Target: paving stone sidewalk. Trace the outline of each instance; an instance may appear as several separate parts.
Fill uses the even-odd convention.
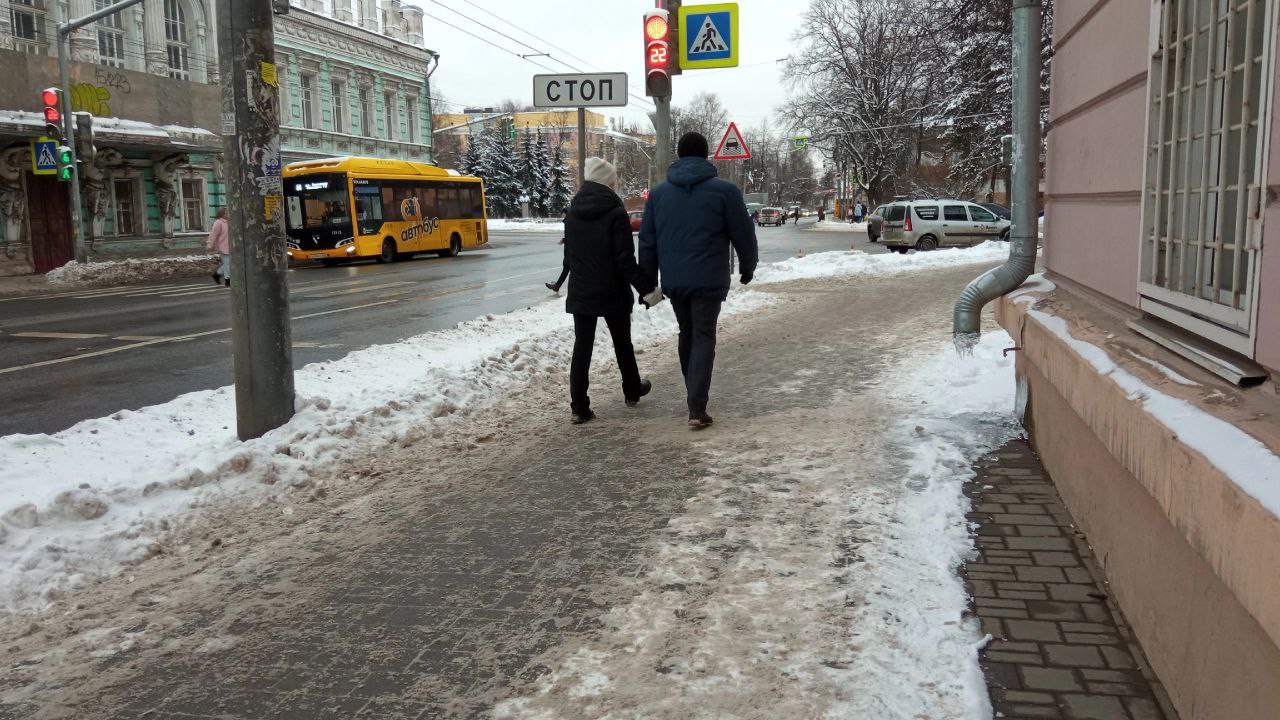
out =
[[[1110,595],[1084,536],[1076,528],[1042,464],[1026,441],[1017,439],[984,459],[966,490],[974,505],[969,519],[977,525],[978,557],[966,567],[967,585],[984,630],[994,638],[981,655],[996,716],[1008,720],[1055,718],[1067,720],[1176,720],[1129,629]]]

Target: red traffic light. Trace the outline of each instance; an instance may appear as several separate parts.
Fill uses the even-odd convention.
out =
[[[667,68],[669,59],[669,47],[667,43],[659,41],[649,43],[646,49],[646,67],[649,69],[659,69],[664,70]]]
[[[59,103],[59,90],[56,88],[47,88],[42,91],[42,98],[44,106],[49,106],[56,107]]]
[[[43,111],[45,122],[52,124],[61,124],[61,112],[55,107],[45,107]]]

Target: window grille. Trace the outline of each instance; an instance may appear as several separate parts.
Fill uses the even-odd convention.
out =
[[[1270,3],[1260,0],[1163,0],[1152,61],[1140,284],[1144,310],[1202,333],[1222,345],[1244,347],[1237,340],[1249,336],[1261,224],[1263,142],[1268,124],[1267,87],[1270,83]]]

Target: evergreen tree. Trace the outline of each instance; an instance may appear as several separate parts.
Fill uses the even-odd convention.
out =
[[[572,191],[569,181],[570,172],[559,145],[554,150],[549,171],[550,181],[548,188],[547,210],[550,216],[557,217],[564,213],[571,199]]]
[[[459,169],[463,174],[470,175],[475,175],[479,172],[480,160],[480,149],[484,139],[484,135],[468,134],[467,150],[462,155]]]
[[[534,205],[536,215],[540,217],[546,217],[550,214],[549,205],[550,188],[552,183],[551,166],[551,160],[545,137],[540,132],[533,146],[531,164],[533,176],[533,186],[536,191],[529,194]]]
[[[477,174],[485,179],[487,199],[491,214],[505,218],[519,216],[519,200],[522,190],[519,178],[519,168],[512,144],[506,134],[492,128],[488,128],[482,132],[479,153],[479,165]]]
[[[538,216],[536,199],[538,194],[536,184],[533,159],[533,141],[532,136],[527,125],[520,137],[520,146],[518,160],[518,177],[521,188],[521,194],[528,197],[531,215]]]

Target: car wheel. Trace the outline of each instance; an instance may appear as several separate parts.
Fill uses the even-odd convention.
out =
[[[393,262],[398,258],[398,254],[396,250],[395,241],[391,238],[386,238],[382,246],[382,250],[376,261],[380,263],[389,263]]]
[[[937,239],[930,235],[925,235],[918,240],[916,244],[916,249],[920,251],[930,251],[938,249]]]

